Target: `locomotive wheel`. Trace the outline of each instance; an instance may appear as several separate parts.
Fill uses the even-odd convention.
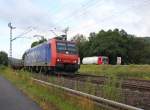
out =
[[[38,73],[42,73],[42,67],[40,65],[38,68]]]

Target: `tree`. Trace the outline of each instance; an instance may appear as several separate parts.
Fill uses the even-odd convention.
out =
[[[150,52],[150,37],[145,37],[143,38],[128,34],[125,30],[121,29],[122,30],[116,29],[112,30],[110,29],[107,31],[101,30],[97,33],[92,32],[92,33],[89,34],[89,40],[88,40],[85,42],[80,42],[80,44],[79,49],[81,50],[80,54],[82,57],[91,56],[108,56],[110,60],[110,64],[116,64],[116,60],[117,56],[123,57],[122,58],[122,63],[125,64],[135,63],[136,64],[150,64],[150,58],[149,60]],[[80,49],[81,47],[82,44],[82,49]]]
[[[146,39],[142,38],[138,37],[139,38],[135,37],[130,40],[131,44],[130,43],[131,46],[129,50],[129,60],[132,60],[129,62],[133,63],[138,64],[150,64],[150,58],[149,60],[150,52],[150,43],[144,40]]]
[[[41,40],[33,42],[31,45],[31,48],[36,46],[42,43],[47,41],[47,39],[43,38]]]
[[[70,40],[76,42],[78,44],[86,41],[85,35],[84,37],[82,34],[78,34],[76,35]]]
[[[7,66],[8,64],[8,56],[6,52],[0,51],[0,65],[4,65]]]
[[[89,50],[88,55],[91,56],[98,56],[102,55],[105,56],[109,56],[110,60],[111,65],[116,63],[116,57],[119,56],[123,58],[123,61],[127,61],[126,58],[127,49],[127,45],[126,45],[128,40],[126,39],[128,39],[125,31],[123,30],[119,31],[118,29],[113,29],[115,30],[110,30],[106,31],[102,30],[95,34],[90,34],[89,41],[89,46],[90,46],[88,50]]]
[[[70,40],[76,42],[78,48],[81,64],[82,62],[82,60],[85,55],[86,57],[85,53],[87,52],[86,47],[87,47],[87,43],[88,43],[85,37],[86,36],[84,36],[81,34],[82,35],[78,34],[76,35]]]

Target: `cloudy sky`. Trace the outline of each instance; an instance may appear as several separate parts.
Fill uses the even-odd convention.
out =
[[[82,34],[87,35],[91,32],[97,32],[102,29],[106,30],[115,28],[124,29],[129,33],[139,36],[150,36],[150,0],[0,0],[0,49],[9,53],[9,32],[8,23],[10,22],[17,28],[13,30],[13,37],[17,37],[21,35],[23,37],[28,37],[26,38],[21,38],[13,41],[13,57],[20,58],[26,49],[30,48],[31,43],[38,39],[31,36],[36,35],[43,35],[48,39],[54,37],[54,34],[49,30],[55,30],[56,34],[61,34],[61,32],[65,27],[69,27],[69,38],[79,33]]]

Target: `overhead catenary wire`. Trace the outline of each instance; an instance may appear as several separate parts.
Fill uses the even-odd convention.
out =
[[[118,16],[118,14],[124,13],[125,12],[131,9],[136,6],[137,7],[138,7],[142,4],[138,3],[140,4],[135,4],[131,5],[127,8],[123,9],[125,10],[119,11],[121,10],[117,11],[109,16],[99,20],[100,21],[96,23],[99,24],[106,21],[111,20],[112,20],[113,17]],[[83,26],[80,28],[83,28],[87,31],[91,30],[91,26],[87,27],[88,26]],[[146,0],[144,2],[143,0],[143,5],[148,5],[146,4],[150,1]],[[92,17],[91,16],[91,18],[92,18]]]
[[[19,38],[24,38],[31,39],[31,37],[26,37],[25,35],[33,31],[35,28],[32,28],[31,26],[26,29],[28,30],[26,30],[20,34],[18,35],[14,38],[11,40],[15,40]]]
[[[93,0],[91,3],[91,0],[89,0],[89,1],[83,4],[78,8],[75,10],[74,10],[69,14],[61,19],[62,20],[56,21],[55,25],[56,24],[63,23],[63,22],[67,22],[68,18],[69,18],[69,19],[74,17],[77,13],[81,12],[81,10],[86,10],[96,5],[97,4],[99,4],[100,0]],[[92,6],[91,4],[92,2]],[[102,2],[102,1],[101,0],[101,2]],[[90,5],[91,5],[91,6],[90,7]]]
[[[20,34],[11,40],[13,41],[19,38],[24,38],[24,34],[25,35],[31,32],[33,30],[30,26],[29,30],[26,31]],[[28,37],[27,36],[27,38],[28,38]]]
[[[87,7],[85,3],[85,6],[82,8],[77,9],[79,10],[74,10],[73,13],[72,13],[60,20],[61,21],[56,22],[57,24],[60,23],[64,23],[74,20],[70,18],[75,18],[75,15],[76,17],[78,13],[79,15],[77,16],[80,16],[82,18],[86,17],[80,12],[82,11],[83,12],[90,9],[90,7],[91,9],[93,5],[93,7],[100,4],[97,4],[100,2],[95,2],[92,6],[88,6],[87,4]],[[140,4],[141,6],[141,3],[138,4],[132,4],[128,7],[130,8],[125,8],[125,9],[121,11],[119,10],[117,11],[113,14],[112,14],[109,16],[103,19],[100,19],[100,23],[105,21],[113,19],[111,18],[118,15],[116,14],[123,13],[128,10],[129,10],[134,7],[136,6],[137,8]],[[148,0],[143,1],[144,4],[143,5],[148,3]],[[86,30],[89,30],[90,27],[86,27]],[[92,16],[89,17],[94,18]],[[88,17],[88,14],[87,15]]]
[[[76,10],[73,10],[73,12],[64,17],[61,20],[55,22],[55,25],[59,25],[60,23],[62,24],[68,21],[72,20],[70,18],[73,18],[76,16],[75,13],[77,13],[80,12],[80,10],[82,8],[82,10],[86,10],[89,9],[95,6],[95,4],[98,5],[99,3],[102,3],[102,1],[101,2],[99,0],[94,0],[91,2],[91,0],[88,0],[86,3],[82,3],[82,5],[78,8]],[[57,28],[55,27],[56,30]],[[90,6],[91,5],[91,6]],[[82,16],[82,15],[81,15]],[[69,18],[69,19],[68,18]],[[70,27],[70,26],[69,26]],[[64,28],[64,27],[63,27]],[[59,31],[60,31],[60,30]]]

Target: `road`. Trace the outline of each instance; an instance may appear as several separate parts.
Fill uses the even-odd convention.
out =
[[[42,110],[38,105],[25,95],[14,86],[7,80],[1,76],[0,77],[0,110]]]

